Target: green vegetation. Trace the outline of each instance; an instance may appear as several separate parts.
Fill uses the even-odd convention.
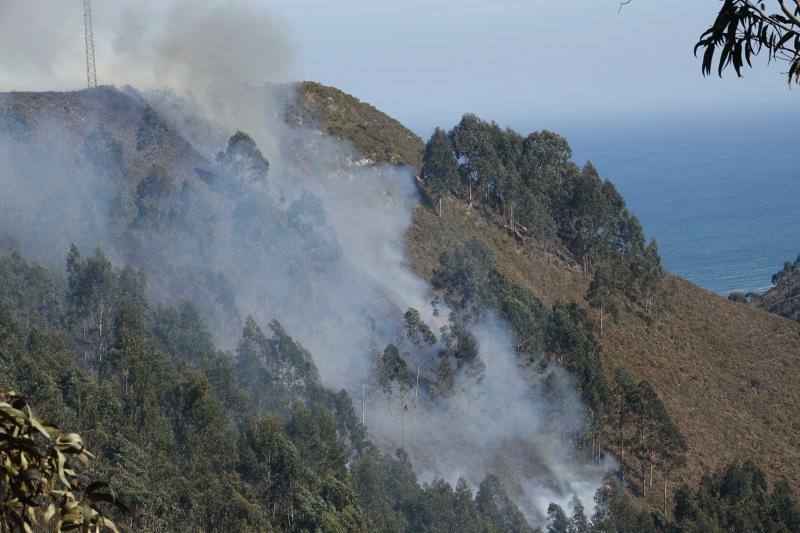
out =
[[[10,397],[9,409],[24,408],[23,396],[35,397],[48,420],[80,430],[97,454],[96,469],[100,476],[111,480],[109,489],[94,483],[82,493],[102,503],[119,493],[134,512],[126,517],[111,509],[109,517],[136,530],[359,531],[450,531],[452,516],[487,532],[492,520],[520,519],[520,512],[501,491],[504,506],[491,517],[483,515],[467,484],[461,482],[455,491],[442,480],[420,487],[402,449],[394,459],[380,455],[370,443],[345,391],[335,392],[323,388],[310,354],[286,334],[278,321],[271,322],[268,337],[252,319],[247,319],[235,355],[217,351],[202,319],[188,302],[175,307],[151,306],[147,301],[145,276],[129,268],[115,269],[100,250],[85,260],[74,246],[68,255],[66,280],[26,261],[14,250],[0,257],[0,386],[19,391],[20,396]],[[382,359],[388,381],[401,381],[405,395],[415,385],[397,349],[389,345]],[[411,310],[407,316],[408,334],[423,344],[432,339]],[[83,453],[76,436],[67,435],[56,441],[64,453]],[[25,431],[55,432],[25,415]],[[90,512],[92,523],[111,525],[96,508]]]
[[[80,431],[98,454],[97,470],[134,510],[128,525],[134,529],[203,530],[361,530],[361,507],[336,437],[339,426],[356,426],[348,398],[331,393],[321,398],[335,406],[333,412],[309,397],[308,408],[292,404],[301,379],[315,380],[316,371],[274,322],[272,340],[256,348],[266,350],[263,368],[280,369],[295,380],[273,387],[274,400],[286,400],[280,417],[260,412],[248,393],[237,386],[238,377],[230,356],[216,351],[205,326],[188,303],[175,308],[151,307],[146,300],[144,278],[128,269],[114,269],[100,252],[84,260],[74,247],[69,255],[67,282],[12,254],[2,260],[0,331],[1,385],[37,398],[46,418]],[[57,304],[52,307],[29,297],[38,294]],[[241,344],[246,343],[254,326],[248,321]],[[275,376],[260,379],[274,383]]]
[[[594,167],[588,162],[582,169],[571,161],[571,149],[565,139],[549,131],[531,133],[526,138],[510,129],[504,131],[497,124],[485,122],[468,113],[448,134],[437,128],[426,147],[421,175],[423,191],[437,207],[440,216],[443,196],[451,193],[473,205],[479,204],[491,213],[499,216],[504,228],[525,248],[540,249],[572,257],[582,265],[585,272],[593,277],[588,296],[589,302],[600,310],[601,328],[605,311],[616,315],[617,299],[621,296],[640,304],[648,315],[657,307],[663,274],[655,241],[646,246],[640,223],[627,211],[624,201],[612,183],[600,179]]]
[[[675,519],[682,532],[714,532],[718,531],[753,532],[790,532],[800,530],[800,508],[785,483],[777,483],[770,492],[765,476],[753,462],[747,461],[741,464],[734,463],[712,476],[705,476],[695,489],[685,486],[681,487],[676,495]]]
[[[574,302],[557,301],[549,308],[524,288],[510,281],[500,270],[492,253],[475,240],[451,253],[443,252],[440,258],[441,268],[434,271],[432,282],[434,287],[444,293],[445,301],[453,310],[457,321],[470,322],[487,309],[495,310],[511,327],[517,342],[517,350],[526,356],[528,364],[535,368],[541,354],[546,354],[576,377],[577,390],[588,408],[590,435],[574,435],[575,443],[580,449],[590,444],[590,457],[600,453],[600,444],[618,454],[623,473],[629,467],[627,453],[638,463],[639,493],[645,497],[652,486],[654,468],[668,474],[681,468],[685,461],[686,445],[683,437],[650,384],[642,380],[635,382],[622,370],[618,370],[613,386],[608,383],[603,366],[602,349],[594,334],[594,326],[583,309]]]
[[[441,206],[443,197],[450,191],[456,190],[459,184],[459,166],[450,140],[445,132],[437,127],[426,145],[420,177],[428,185],[427,191],[430,198],[437,207],[438,212],[441,216]]]
[[[793,263],[785,260],[782,270],[774,274],[771,279],[773,285],[780,285],[790,279],[796,272],[800,271],[800,253]]]
[[[597,356],[617,407],[611,408],[603,446],[621,460],[622,471],[638,501],[642,494],[642,461],[628,448],[623,456],[618,442],[618,409],[619,394],[615,368],[626,368],[635,384],[644,379],[656,392],[673,426],[677,427],[686,441],[685,468],[664,465],[656,455],[651,489],[649,461],[645,461],[648,505],[663,512],[663,487],[666,481],[668,490],[667,505],[670,510],[674,488],[682,482],[698,483],[703,473],[723,467],[735,457],[756,456],[771,480],[787,479],[796,491],[797,470],[793,464],[798,452],[792,442],[792,429],[783,422],[797,396],[791,372],[800,333],[777,318],[752,308],[734,305],[667,274],[663,282],[662,309],[657,320],[651,323],[641,314],[621,304],[618,320],[605,325],[603,333],[591,332],[601,349]],[[441,250],[457,250],[474,241],[493,252],[498,272],[542,301],[548,310],[558,302],[573,302],[590,317],[593,312],[584,298],[591,280],[568,261],[537,250],[522,249],[519,242],[491,220],[490,213],[480,216],[463,201],[445,197],[441,217],[434,209],[420,208],[406,241],[410,260],[420,275],[432,281],[440,270]],[[626,447],[635,439],[633,418],[627,416],[624,434]],[[741,375],[747,376],[747,382],[740,386]],[[748,436],[746,442],[741,439],[742,429]]]
[[[617,319],[604,323],[603,332],[594,339],[603,349],[597,354],[613,396],[620,396],[614,369],[624,367],[635,385],[644,379],[656,393],[673,426],[678,428],[686,440],[686,467],[676,470],[657,464],[654,485],[667,482],[669,489],[682,480],[695,487],[705,472],[721,469],[735,457],[756,456],[771,481],[786,478],[795,491],[800,485],[800,462],[792,406],[800,400],[794,372],[799,331],[785,321],[749,307],[735,305],[662,271],[655,246],[645,246],[646,260],[621,278],[636,282],[623,293],[634,294],[640,307],[631,307],[618,293],[610,300],[601,298],[589,307],[589,287],[596,273],[575,268],[574,260],[552,236],[559,237],[545,206],[537,209],[533,201],[528,216],[534,220],[523,234],[516,204],[513,209],[517,234],[509,229],[510,206],[505,211],[488,205],[480,191],[473,190],[473,204],[469,207],[469,192],[452,183],[452,173],[442,171],[443,183],[428,183],[436,174],[422,170],[423,190],[434,209],[419,208],[406,240],[408,256],[416,272],[429,281],[441,267],[442,250],[450,254],[474,240],[493,252],[499,273],[549,306],[559,301],[574,302],[599,324],[600,302],[609,301],[617,308],[603,307],[605,314],[619,313]],[[614,485],[615,500],[603,493],[606,511],[617,523],[606,522],[601,531],[652,531],[653,518],[633,510],[643,507],[638,497],[629,506],[620,503],[630,501],[630,493]],[[563,148],[565,141],[553,133],[541,132],[531,145],[541,147],[541,183],[559,183],[562,174],[555,172],[570,156]],[[441,157],[442,132],[437,132],[428,144],[429,161],[437,163],[427,168],[448,168],[453,159]],[[663,512],[661,491],[650,489],[650,467],[646,465],[649,506]],[[629,451],[622,469],[638,478],[642,469],[641,460]],[[623,439],[635,441],[635,425],[625,428]],[[641,479],[632,492],[642,494]],[[665,468],[669,475],[658,476],[658,468]],[[442,373],[445,379],[451,369],[448,364]],[[459,174],[459,184],[466,183]]]
[[[522,366],[549,358],[568,369],[591,411],[588,435],[570,435],[581,453],[594,456],[608,450],[619,460],[623,484],[612,480],[598,493],[596,513],[552,507],[552,530],[600,531],[797,530],[791,490],[798,486],[798,454],[793,406],[799,401],[794,369],[800,332],[794,324],[755,309],[725,301],[662,272],[655,244],[647,246],[613,187],[600,180],[592,167],[571,164],[568,144],[554,133],[542,132],[524,138],[474,119],[457,128],[460,156],[451,136],[439,131],[429,145],[423,188],[435,209],[420,208],[408,238],[410,260],[419,273],[432,281],[455,312],[453,325],[435,339],[409,309],[403,339],[375,352],[372,390],[400,398],[402,418],[411,392],[428,389],[434,401],[451,393],[460,372],[480,381],[484,370],[467,324],[483,313],[495,312],[511,324]],[[233,354],[218,350],[202,317],[212,315],[183,302],[169,307],[148,302],[145,276],[132,268],[114,268],[100,250],[83,257],[76,248],[69,251],[66,275],[29,264],[15,251],[0,255],[0,387],[30,398],[49,422],[78,430],[97,454],[94,469],[134,510],[128,518],[109,508],[110,518],[135,530],[428,531],[529,531],[499,478],[489,475],[475,492],[463,479],[454,488],[441,480],[419,485],[402,446],[392,458],[376,451],[356,416],[348,393],[323,388],[309,353],[289,336],[277,320],[264,325],[246,319]],[[162,168],[143,154],[148,166],[132,173],[119,217],[132,253],[146,254],[160,224],[184,224],[199,211],[173,163]],[[320,204],[308,195],[290,206],[284,218],[251,197],[233,206],[239,248],[268,244],[277,232],[314,250],[314,262],[291,267],[322,269],[338,251],[317,238]],[[376,161],[403,161],[390,146],[395,140],[370,130],[387,119],[358,123],[361,106],[353,104],[342,118],[341,136],[358,134],[363,144],[375,142]],[[701,475],[747,455],[757,457],[767,476],[748,466],[728,483],[718,474],[700,483]],[[113,170],[120,160],[113,139],[98,133],[84,149]],[[143,150],[159,150],[168,131],[146,116],[140,128]],[[439,366],[434,375],[406,362],[438,341]],[[438,169],[452,169],[455,160],[458,180],[436,183]],[[336,117],[337,95],[329,90],[325,106]],[[222,289],[213,305],[235,307]],[[673,487],[688,481],[671,506]],[[279,249],[268,259],[288,261]]]
[[[246,133],[238,131],[229,139],[226,151],[217,153],[216,162],[227,170],[238,182],[238,193],[242,194],[247,185],[261,187],[266,185],[270,166],[268,161],[263,155],[253,139]]]
[[[169,131],[168,127],[162,119],[151,107],[147,106],[144,111],[136,132],[136,151],[157,150],[167,145],[166,139]]]
[[[204,530],[361,531],[451,531],[454,523],[468,531],[502,532],[531,530],[497,478],[490,475],[474,494],[463,480],[454,488],[440,480],[420,487],[402,448],[394,459],[380,455],[368,440],[346,392],[335,393],[322,387],[310,355],[273,320],[268,337],[252,319],[246,321],[234,363],[231,355],[216,351],[203,321],[187,302],[175,308],[148,305],[144,277],[128,269],[114,269],[100,252],[84,260],[74,247],[69,253],[69,280],[63,281],[11,252],[0,260],[0,357],[3,363],[0,384],[40,398],[41,409],[51,421],[78,428],[98,452],[97,473],[112,481],[108,489],[93,485],[99,502],[119,493],[134,511],[128,518],[111,509],[110,518],[136,529]],[[666,421],[663,407],[647,384],[627,381],[615,390],[626,396],[620,411],[623,444],[641,463],[643,491],[647,469],[679,467],[680,436]],[[580,361],[581,345],[595,346],[586,318],[565,319],[579,312],[573,305],[556,304],[542,337],[552,349]],[[620,493],[588,521],[577,507],[568,527],[592,526],[588,531],[606,531],[632,519],[654,524],[653,519],[634,510]],[[455,360],[457,372],[477,365],[474,340],[457,325],[443,335],[443,360]],[[404,395],[416,384],[397,348],[389,345],[379,359],[381,386],[397,384]],[[410,309],[406,317],[409,335],[423,344],[433,342]],[[788,506],[795,504],[784,486],[776,489]],[[605,488],[597,496],[608,501]]]

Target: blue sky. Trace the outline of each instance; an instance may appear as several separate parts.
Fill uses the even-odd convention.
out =
[[[702,77],[692,48],[700,33],[712,22],[721,2],[714,0],[636,0],[619,12],[616,0],[441,0],[437,1],[275,0],[269,5],[284,18],[297,52],[292,74],[340,87],[378,106],[424,134],[435,125],[452,125],[465,110],[521,129],[635,120],[645,117],[673,118],[704,113],[730,115],[797,105],[797,94],[790,94],[779,64],[768,66],[762,58],[741,80],[730,74],[723,79]]]

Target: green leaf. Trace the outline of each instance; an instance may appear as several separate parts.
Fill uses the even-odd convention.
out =
[[[124,513],[128,513],[130,511],[128,507],[117,498],[115,494],[105,493],[96,492],[88,496],[92,502],[103,502],[108,503],[114,506]]]
[[[702,66],[702,72],[704,76],[710,74],[711,70],[711,66],[715,50],[715,44],[708,44],[705,52],[703,57]]]
[[[38,469],[32,468],[24,471],[21,476],[24,481],[29,481],[38,480],[42,478],[42,473]]]
[[[793,32],[786,32],[777,43],[778,44],[774,47],[776,48],[780,48],[794,36],[797,35]]]
[[[110,485],[106,482],[96,481],[86,487],[83,492],[88,495],[92,494],[94,492],[99,489],[108,487]]]

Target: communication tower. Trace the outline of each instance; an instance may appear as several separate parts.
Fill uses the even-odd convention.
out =
[[[93,29],[91,7],[91,0],[83,0],[84,19],[85,27],[86,68],[88,87],[93,88],[97,87],[97,80],[95,60],[95,55],[93,37]]]

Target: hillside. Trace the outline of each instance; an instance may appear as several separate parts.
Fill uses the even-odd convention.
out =
[[[752,457],[775,479],[787,478],[796,490],[800,489],[800,418],[793,406],[800,402],[800,389],[796,385],[800,360],[800,326],[760,310],[729,301],[670,274],[664,282],[666,296],[665,309],[650,326],[635,313],[625,311],[599,335],[608,374],[614,367],[622,366],[651,383],[667,406],[670,414],[687,439],[689,448],[685,478],[697,483],[702,473],[719,469],[731,460]],[[443,214],[440,218],[430,206],[417,208],[414,225],[407,234],[407,250],[414,269],[424,278],[431,279],[442,250],[456,248],[471,239],[477,239],[493,250],[503,271],[511,278],[547,303],[560,299],[574,300],[589,309],[584,296],[590,281],[578,267],[566,263],[550,254],[521,249],[517,241],[492,218],[458,200],[450,199],[443,205]]]
[[[800,487],[800,423],[793,407],[800,399],[800,390],[795,386],[800,355],[800,327],[760,310],[728,301],[675,276],[669,276],[665,283],[668,298],[665,312],[650,326],[635,315],[623,313],[618,321],[610,323],[599,338],[610,367],[622,366],[651,382],[668,407],[670,413],[687,438],[689,446],[687,476],[696,483],[702,473],[717,469],[735,458],[754,457],[775,479],[787,477],[795,487]],[[589,283],[581,271],[545,255],[526,256],[507,233],[461,202],[453,200],[446,203],[441,219],[429,209],[419,207],[414,226],[408,236],[408,248],[411,260],[420,275],[430,278],[434,266],[438,264],[438,250],[457,246],[476,237],[494,250],[504,271],[515,280],[549,303],[559,298],[579,301],[588,308],[583,296]]]
[[[592,165],[574,165],[566,140],[548,131],[523,136],[467,114],[449,135],[439,129],[428,145],[394,119],[336,89],[303,82],[289,108],[276,112],[272,90],[284,95],[291,86],[242,91],[222,129],[166,95],[106,88],[68,93],[0,94],[0,182],[9,193],[0,199],[0,392],[18,390],[47,419],[81,432],[97,458],[98,470],[136,511],[126,519],[133,530],[431,531],[524,532],[572,519],[575,531],[693,531],[705,524],[730,524],[759,513],[752,527],[799,529],[800,511],[782,484],[763,484],[758,466],[740,461],[752,456],[773,482],[785,478],[798,490],[797,359],[800,327],[786,320],[715,296],[662,271],[656,245],[646,243],[638,222],[612,184],[602,180]],[[680,488],[674,507],[650,487],[670,471],[670,490],[726,467],[699,489]]]
[[[193,146],[184,135],[193,122],[172,123],[137,92],[108,88],[70,93],[17,93],[0,95],[0,180],[6,192],[0,199],[0,397],[13,390],[28,398],[44,419],[80,433],[98,459],[91,475],[106,479],[134,512],[126,517],[110,508],[114,520],[136,531],[446,531],[454,525],[467,531],[531,531],[527,521],[500,481],[490,475],[423,485],[397,438],[400,411],[421,420],[423,410],[397,409],[397,378],[410,383],[410,352],[391,349],[408,302],[394,294],[403,275],[401,231],[410,215],[406,198],[414,189],[409,171],[354,163],[352,147],[305,128],[288,131],[258,130],[284,148],[289,160],[276,170],[247,133],[237,131],[210,155]],[[368,384],[372,419],[383,418],[388,431],[370,442],[349,394],[363,392]],[[37,500],[15,504],[16,486],[9,487],[10,471],[0,486],[2,505],[14,504],[35,527]],[[379,384],[371,348],[382,342],[377,362],[395,354],[388,392]],[[352,216],[374,222],[365,234],[351,223]],[[423,286],[415,279],[408,295]],[[420,403],[431,401],[423,389]]]

